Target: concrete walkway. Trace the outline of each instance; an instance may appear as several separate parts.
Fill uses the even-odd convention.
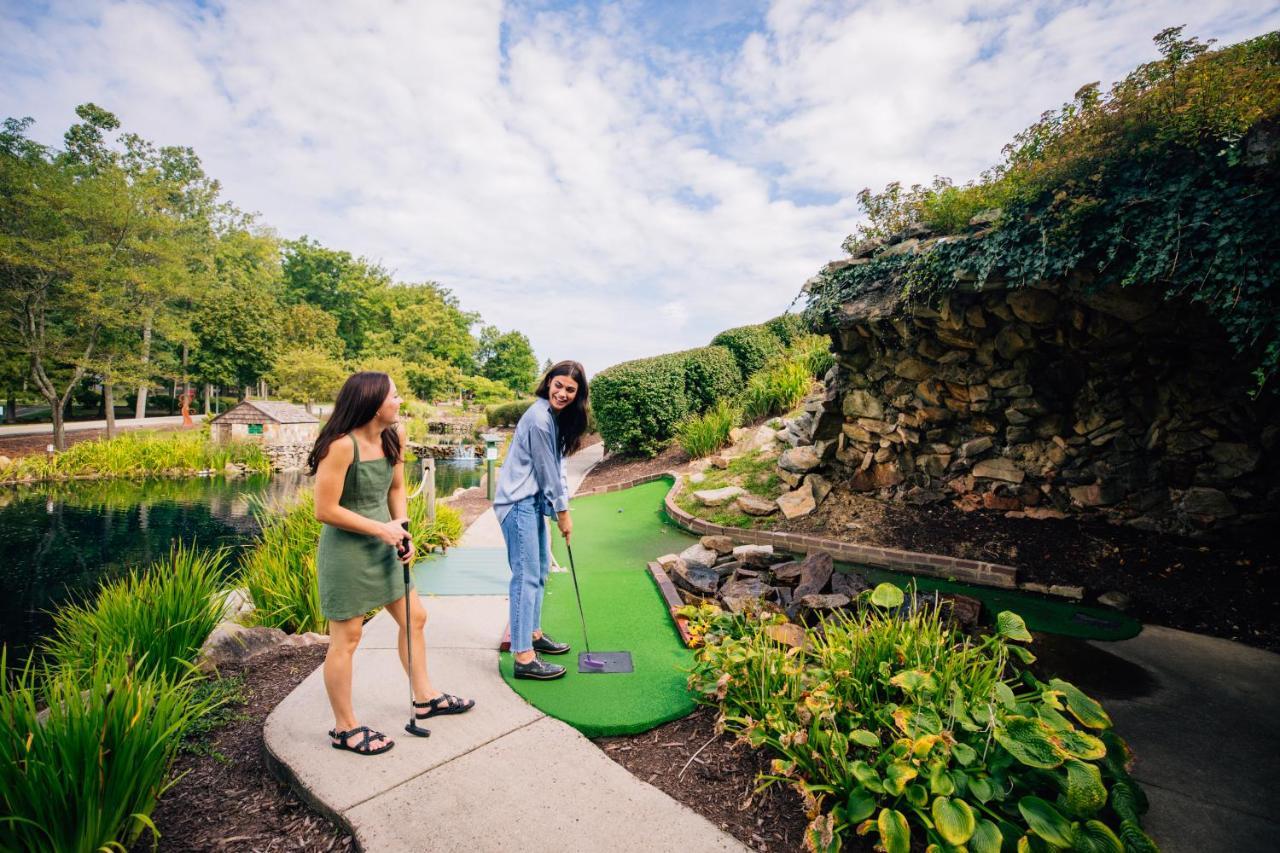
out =
[[[577,731],[537,710],[509,689],[498,673],[496,647],[507,618],[506,596],[428,596],[427,640],[431,677],[437,688],[476,699],[477,706],[467,714],[426,721],[433,735],[421,740],[402,731],[408,719],[408,684],[395,649],[396,625],[385,611],[369,622],[355,658],[354,691],[360,721],[393,737],[398,745],[385,755],[366,758],[329,748],[323,733],[333,724],[319,669],[313,673],[270,714],[264,728],[265,744],[274,766],[313,806],[350,827],[362,849],[370,851],[503,851],[515,849],[571,851],[744,851],[745,847],[700,816],[616,764]],[[467,529],[461,547],[494,548],[504,544],[492,509]],[[603,454],[598,444],[568,459],[571,491]]]
[[[156,428],[182,425],[183,419],[181,415],[174,416],[152,416],[141,420],[134,418],[116,418],[116,428],[120,430],[147,428]],[[52,423],[33,423],[28,424],[0,425],[0,438],[14,436],[37,435],[52,435]],[[65,422],[65,431],[70,432],[89,430],[104,430],[108,426],[105,420]],[[198,425],[203,415],[193,413],[192,418]]]

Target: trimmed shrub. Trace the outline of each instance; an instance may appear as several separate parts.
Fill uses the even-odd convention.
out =
[[[711,341],[712,346],[720,345],[730,349],[743,376],[748,377],[758,371],[772,358],[780,354],[784,348],[781,340],[764,324],[739,327],[722,332]]]
[[[486,421],[490,427],[514,427],[527,409],[532,405],[534,399],[528,399],[486,407]]]
[[[789,347],[804,338],[810,331],[800,314],[787,313],[767,321],[764,325],[781,341],[783,345]]]
[[[686,364],[688,360],[684,352],[622,363],[606,369],[594,377],[591,388],[593,408],[606,449],[614,452],[652,456],[664,446],[674,433],[675,427],[690,411],[686,391]]]
[[[722,399],[732,396],[742,386],[743,376],[731,351],[725,346],[709,346],[685,352],[685,392],[691,412],[705,412]]]

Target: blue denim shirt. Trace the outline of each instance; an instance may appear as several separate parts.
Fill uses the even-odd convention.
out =
[[[529,407],[519,421],[505,460],[499,472],[494,502],[494,510],[500,522],[504,520],[513,504],[528,497],[541,496],[539,503],[543,512],[548,515],[567,510],[569,501],[568,487],[558,443],[558,429],[549,401],[539,397]]]

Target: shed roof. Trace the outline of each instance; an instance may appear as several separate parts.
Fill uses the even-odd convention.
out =
[[[280,401],[246,400],[214,418],[215,422],[235,412],[243,413],[247,409],[255,410],[267,418],[281,424],[302,423],[319,423],[318,417],[306,411],[304,407],[291,403]]]

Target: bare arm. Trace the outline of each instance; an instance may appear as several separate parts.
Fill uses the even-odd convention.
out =
[[[320,462],[317,471],[314,491],[315,499],[315,516],[318,521],[351,532],[375,537],[394,547],[406,535],[395,520],[384,524],[342,507],[339,503],[342,493],[347,470],[354,458],[353,449],[349,439],[341,438],[331,443],[325,456]]]
[[[407,492],[405,480],[403,456],[407,447],[407,434],[402,424],[396,426],[401,448],[401,459],[394,464],[392,480],[388,495],[388,508],[392,519],[403,519],[408,518],[407,500]]]

